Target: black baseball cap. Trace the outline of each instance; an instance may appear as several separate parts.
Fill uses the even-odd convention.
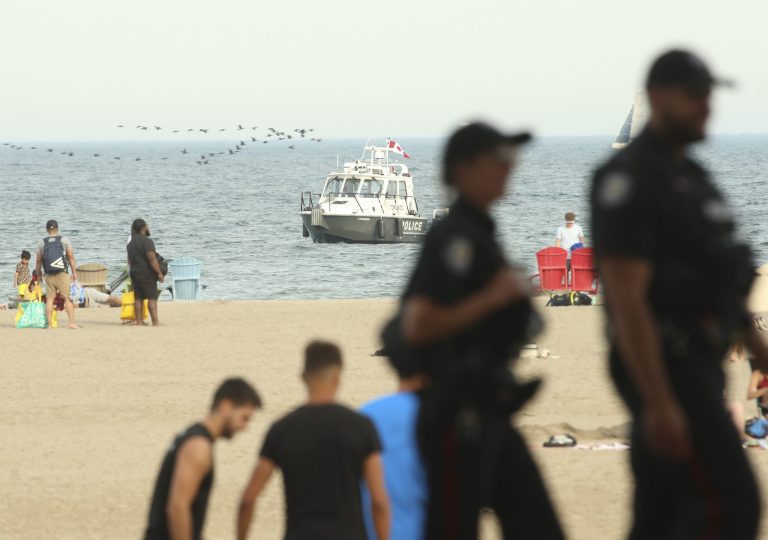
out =
[[[719,86],[732,87],[733,81],[714,76],[703,60],[692,52],[680,49],[673,49],[657,57],[650,67],[646,81],[646,88],[659,87],[681,87],[696,93],[702,93],[710,91],[714,87]]]
[[[56,220],[48,220],[46,224],[46,230],[49,230],[58,229],[58,224]]]
[[[456,130],[450,137],[445,147],[443,163],[444,178],[447,184],[453,183],[452,174],[453,170],[457,164],[481,154],[518,146],[532,140],[532,135],[526,131],[513,134],[503,134],[493,127],[483,122],[472,122]]]

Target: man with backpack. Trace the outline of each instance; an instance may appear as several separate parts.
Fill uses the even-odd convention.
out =
[[[64,308],[67,314],[70,329],[77,329],[74,313],[74,307],[69,298],[71,280],[77,281],[76,266],[71,243],[67,238],[59,234],[58,221],[50,220],[45,224],[48,236],[38,242],[36,265],[37,275],[41,275],[41,270],[44,270],[44,280],[46,287],[46,317],[48,328],[52,327],[51,323],[55,298],[58,293],[64,298]],[[71,267],[71,279],[68,272]]]

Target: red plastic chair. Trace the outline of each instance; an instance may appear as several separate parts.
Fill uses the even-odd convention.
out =
[[[558,247],[548,247],[539,251],[536,255],[539,272],[538,276],[539,280],[539,285],[538,289],[544,291],[555,291],[568,289],[568,272],[566,267],[567,253],[565,249]]]
[[[571,287],[573,291],[586,292],[596,294],[598,289],[598,278],[596,270],[594,266],[593,252],[592,248],[580,248],[572,251],[571,266],[572,275],[571,278]]]

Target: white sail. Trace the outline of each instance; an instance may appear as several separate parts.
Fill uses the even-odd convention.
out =
[[[631,128],[629,138],[630,142],[636,138],[645,126],[646,120],[645,109],[646,111],[646,98],[644,90],[638,90],[635,97],[635,101],[633,107],[633,112],[631,124]]]
[[[645,93],[641,90],[637,91],[634,102],[612,145],[612,149],[619,149],[623,148],[633,140],[642,130],[646,121],[645,115],[646,103]]]

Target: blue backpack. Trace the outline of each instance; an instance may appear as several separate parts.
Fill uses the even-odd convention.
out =
[[[66,253],[63,245],[61,241],[61,236],[48,236],[43,241],[44,243],[42,257],[45,274],[52,275],[67,271]]]

